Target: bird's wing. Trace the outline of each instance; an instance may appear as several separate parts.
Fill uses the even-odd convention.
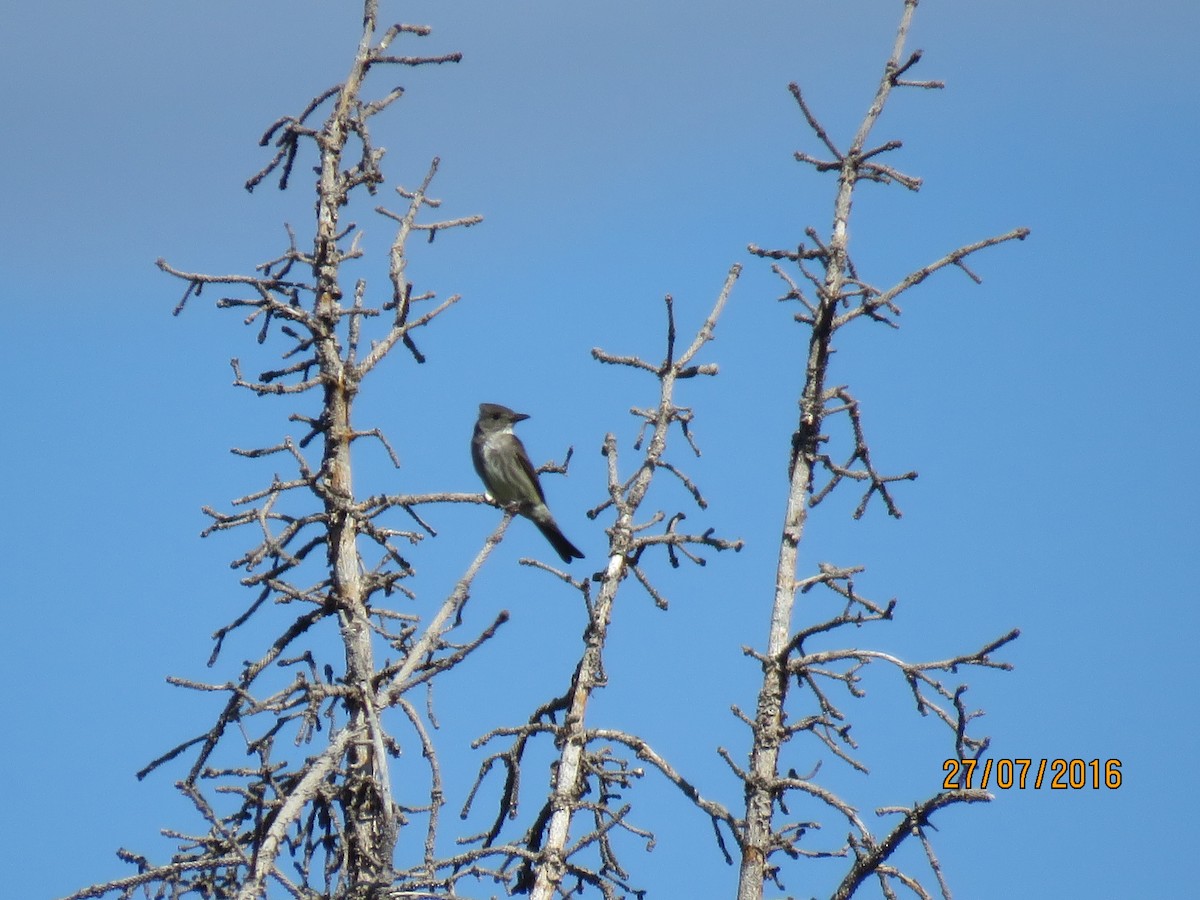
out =
[[[530,461],[529,456],[522,442],[514,434],[513,438],[517,443],[520,452],[517,454],[520,466],[522,467],[532,482],[542,503],[545,503],[545,495],[538,474]]]

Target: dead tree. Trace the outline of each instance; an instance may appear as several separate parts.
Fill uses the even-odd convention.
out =
[[[862,279],[850,258],[847,226],[854,190],[864,180],[916,189],[920,182],[880,161],[900,143],[866,143],[894,87],[939,87],[903,78],[920,57],[901,58],[916,0],[906,0],[895,46],[864,122],[844,152],[829,138],[796,86],[791,88],[800,110],[830,154],[826,160],[797,153],[798,160],[839,176],[832,229],[826,238],[809,228],[809,246],[751,253],[774,260],[809,338],[796,431],[787,450],[790,482],[766,649],[745,652],[761,665],[764,677],[753,716],[737,712],[753,738],[747,766],[718,751],[745,788],[744,812],[713,801],[643,738],[594,721],[590,702],[606,682],[605,651],[620,587],[634,584],[664,610],[667,592],[645,566],[650,555],[704,564],[702,553],[742,547],[711,528],[685,528],[686,514],[646,502],[654,479],[677,485],[692,508],[707,507],[702,491],[675,453],[679,437],[698,455],[690,410],[674,394],[679,381],[717,374],[716,364],[700,361],[741,269],[733,266],[707,316],[685,347],[678,339],[674,301],[666,297],[666,339],[662,360],[594,350],[596,361],[646,372],[657,380],[653,402],[631,409],[642,430],[630,448],[607,434],[605,498],[588,515],[607,518],[609,545],[603,567],[585,579],[527,560],[579,596],[588,611],[577,664],[559,692],[533,708],[525,721],[487,731],[474,744],[486,752],[460,815],[494,799],[491,821],[482,833],[451,837],[442,822],[447,797],[432,713],[413,699],[495,636],[507,616],[472,625],[463,613],[473,582],[511,521],[507,511],[460,578],[428,613],[389,608],[390,597],[413,598],[411,553],[435,533],[426,510],[436,504],[487,502],[481,493],[356,494],[353,463],[360,441],[377,442],[397,461],[384,431],[356,423],[353,405],[365,380],[388,353],[401,346],[420,364],[417,333],[458,300],[415,291],[407,270],[409,238],[480,222],[475,216],[426,223],[436,159],[418,188],[400,189],[401,209],[375,208],[395,226],[384,293],[362,279],[349,284],[342,264],[363,255],[347,209],[383,184],[382,151],[371,142],[370,121],[403,95],[396,87],[370,99],[364,88],[372,70],[457,61],[458,54],[399,56],[392,45],[428,35],[425,26],[378,25],[378,0],[364,0],[362,35],[346,80],[318,94],[298,114],[278,119],[262,137],[273,158],[246,186],[251,190],[273,177],[286,189],[300,154],[317,153],[316,210],[311,242],[302,247],[290,228],[287,249],[249,275],[207,275],[159,264],[187,285],[176,313],[205,290],[222,292],[216,306],[241,311],[261,343],[282,347],[283,363],[252,376],[232,362],[236,385],[260,396],[310,401],[309,411],[290,415],[301,431],[270,446],[234,451],[249,458],[279,460],[288,472],[210,515],[207,532],[254,533],[254,544],[235,561],[254,597],[242,614],[215,633],[214,664],[228,635],[275,607],[288,617],[262,652],[222,683],[172,679],[183,688],[220,694],[225,702],[215,724],[153,761],[140,776],[178,759],[191,764],[178,785],[205,823],[200,831],[169,831],[178,849],[163,863],[121,850],[137,873],[83,889],[70,897],[196,897],[252,899],[269,895],[345,900],[462,897],[470,885],[547,900],[590,889],[608,899],[641,892],[618,853],[617,833],[654,840],[624,797],[647,766],[681,790],[712,822],[720,850],[729,863],[740,860],[739,900],[762,897],[766,881],[783,882],[778,857],[845,856],[851,863],[835,896],[848,898],[870,877],[891,897],[896,883],[928,897],[918,878],[891,863],[898,845],[915,836],[942,877],[924,826],[942,806],[988,799],[985,791],[950,791],[878,812],[896,820],[877,836],[853,806],[783,761],[788,742],[803,734],[849,765],[861,768],[835,688],[860,698],[859,673],[874,662],[890,665],[908,682],[919,712],[943,720],[958,758],[978,758],[988,742],[967,729],[976,714],[947,675],[964,666],[1007,667],[992,656],[1015,631],[976,651],[915,663],[873,649],[811,649],[815,638],[890,619],[895,603],[878,604],[857,592],[858,565],[821,564],[815,574],[799,577],[797,558],[809,511],[843,483],[864,485],[858,516],[877,494],[889,514],[899,516],[891,487],[914,474],[884,475],[873,464],[859,405],[847,387],[828,382],[833,336],[859,319],[895,325],[898,296],[942,268],[956,266],[977,280],[964,261],[978,250],[1026,235],[1024,229],[965,245],[882,290]],[[844,842],[814,845],[812,822],[787,821],[787,797],[797,793],[816,799],[841,820]],[[548,786],[524,817],[521,786],[530,784],[534,744],[551,747]],[[797,597],[823,590],[841,610],[793,626]],[[423,777],[393,778],[402,741],[391,721],[421,750]],[[422,830],[417,857],[397,860],[397,837],[405,828]],[[836,459],[826,425],[844,425],[850,447]],[[336,661],[323,648],[332,632],[339,642]]]
[[[158,863],[124,849],[119,853],[138,873],[78,891],[73,898],[113,896],[259,898],[271,883],[291,897],[365,898],[393,885],[396,835],[415,814],[427,821],[426,857],[431,860],[440,804],[440,775],[428,733],[409,694],[469,655],[494,633],[499,620],[456,642],[448,641],[473,578],[508,521],[506,517],[435,613],[423,619],[387,607],[388,597],[411,595],[406,549],[434,533],[419,511],[430,503],[482,502],[479,494],[355,494],[351,451],[362,441],[380,441],[395,462],[397,457],[380,429],[357,426],[352,411],[362,383],[390,351],[402,345],[419,364],[424,359],[415,339],[420,331],[459,299],[415,291],[406,269],[408,239],[477,223],[479,216],[428,222],[423,219],[440,204],[428,194],[437,159],[417,188],[397,190],[402,208],[375,210],[396,225],[389,257],[389,288],[346,282],[344,263],[361,256],[356,225],[343,217],[350,204],[383,184],[382,151],[371,142],[371,120],[402,97],[400,86],[370,99],[364,84],[376,70],[456,62],[460,55],[403,55],[393,47],[430,34],[426,26],[378,23],[378,0],[364,0],[361,36],[346,78],[318,94],[298,114],[281,117],[268,128],[260,143],[274,150],[268,164],[245,185],[251,191],[271,177],[287,189],[299,158],[316,152],[316,203],[311,245],[303,246],[289,227],[287,249],[248,276],[188,273],[160,259],[159,268],[187,284],[175,314],[206,290],[222,292],[216,306],[241,312],[262,343],[283,344],[282,364],[252,376],[233,359],[234,384],[260,396],[315,401],[315,410],[291,415],[301,432],[271,446],[234,451],[248,458],[276,458],[289,473],[235,501],[230,511],[204,510],[212,520],[204,534],[233,530],[257,534],[255,544],[233,563],[255,596],[243,614],[216,632],[212,665],[229,635],[275,604],[292,614],[262,654],[225,683],[172,679],[180,687],[221,694],[226,701],[214,725],[150,763],[138,777],[180,757],[192,760],[178,787],[194,804],[206,827],[201,833],[164,832],[179,842],[171,859]],[[390,764],[400,744],[380,723],[384,710],[400,710],[430,763],[423,800],[391,784]],[[323,659],[317,638],[330,630],[341,640],[341,659]],[[398,528],[400,514],[413,524]]]
[[[642,566],[642,555],[665,549],[674,565],[695,545],[740,549],[709,530],[690,535],[678,529],[684,514],[658,511],[636,522],[650,477],[661,469],[676,477],[700,508],[707,506],[698,485],[662,451],[672,421],[688,441],[693,412],[674,405],[673,383],[687,375],[716,374],[715,364],[692,365],[696,349],[711,336],[732,279],[684,357],[676,359],[673,305],[668,297],[668,350],[661,364],[594,350],[597,360],[648,371],[661,380],[658,408],[634,409],[653,436],[630,476],[619,474],[616,437],[606,438],[609,499],[589,514],[615,511],[606,570],[597,575],[601,595],[593,601],[590,584],[562,577],[585,597],[589,612],[583,654],[566,692],[537,709],[526,724],[489,733],[484,741],[513,737],[511,746],[488,757],[475,788],[497,763],[507,772],[498,815],[484,842],[493,842],[504,817],[514,814],[526,747],[537,735],[552,735],[559,751],[552,790],[530,829],[508,851],[520,872],[512,886],[542,900],[594,887],[606,898],[634,892],[609,836],[620,829],[654,840],[645,826],[633,824],[629,803],[618,803],[647,764],[710,817],[720,850],[731,865],[730,840],[737,848],[739,900],[762,899],[767,881],[785,890],[779,858],[844,858],[851,861],[832,896],[852,897],[868,879],[876,879],[883,897],[896,897],[898,884],[920,898],[932,896],[920,877],[895,865],[894,854],[908,838],[918,841],[943,896],[951,895],[926,830],[932,816],[946,806],[990,800],[982,789],[941,790],[920,801],[878,807],[885,831],[879,835],[852,804],[816,780],[821,767],[801,775],[782,758],[790,741],[805,735],[835,759],[866,773],[837,689],[861,700],[863,669],[882,664],[894,670],[912,691],[916,711],[945,725],[947,756],[977,760],[989,743],[969,727],[983,712],[966,706],[967,685],[950,682],[962,667],[1009,669],[994,653],[1018,636],[1016,629],[973,650],[930,661],[910,661],[884,651],[857,647],[812,649],[819,641],[891,619],[896,603],[877,603],[859,592],[855,579],[864,566],[821,563],[813,575],[798,575],[798,556],[809,512],[843,484],[863,486],[856,519],[877,495],[888,515],[901,516],[892,487],[917,473],[883,474],[873,461],[858,401],[846,386],[829,382],[834,335],[861,319],[896,328],[899,296],[943,268],[956,267],[978,282],[965,260],[983,249],[1027,236],[1023,228],[961,246],[883,289],[862,278],[850,255],[848,226],[853,195],[862,180],[918,190],[920,181],[881,161],[881,155],[901,148],[897,140],[870,147],[867,141],[894,87],[939,88],[940,83],[905,79],[921,54],[903,55],[916,0],[905,0],[901,23],[874,98],[847,150],[837,148],[795,84],[789,87],[801,112],[830,155],[826,160],[797,152],[798,161],[838,175],[832,225],[826,238],[810,227],[796,250],[749,249],[757,257],[775,260],[774,270],[787,286],[783,299],[802,304],[794,319],[807,330],[807,353],[800,388],[798,424],[787,450],[789,484],[765,651],[743,650],[762,667],[763,677],[753,717],[733,708],[752,736],[748,764],[741,766],[724,746],[717,751],[744,787],[745,808],[740,814],[721,804],[640,736],[586,721],[587,701],[604,682],[602,660],[617,591],[630,574],[664,609],[667,603]],[[799,794],[826,808],[836,823],[789,819],[789,797]],[[814,608],[806,625],[793,626],[798,597],[823,592],[835,603],[829,614]],[[582,819],[581,833],[567,839],[571,824]],[[827,833],[842,835],[832,845],[815,837]],[[826,434],[827,426],[841,426],[839,439]],[[920,774],[942,769],[926,760]],[[836,457],[833,445],[849,445]]]
[[[527,723],[483,734],[480,748],[511,737],[512,746],[486,757],[462,811],[465,818],[491,770],[504,771],[494,824],[482,834],[453,838],[441,828],[447,800],[432,713],[411,698],[496,635],[506,614],[452,640],[450,631],[467,629],[463,610],[476,576],[505,532],[512,515],[507,511],[459,580],[430,615],[389,608],[389,597],[414,598],[408,554],[436,532],[423,510],[435,504],[486,502],[481,493],[358,494],[353,480],[355,451],[362,441],[379,441],[398,468],[398,457],[382,429],[359,426],[352,413],[363,383],[390,351],[402,346],[420,364],[416,334],[459,299],[416,292],[407,270],[409,239],[479,222],[476,216],[425,223],[422,214],[440,204],[429,195],[437,159],[417,189],[397,188],[404,208],[374,210],[395,224],[385,296],[363,279],[346,285],[342,265],[361,256],[357,226],[345,218],[354,201],[383,184],[382,151],[371,142],[370,120],[403,96],[399,87],[370,100],[364,90],[373,70],[458,61],[458,54],[398,56],[392,44],[429,35],[425,26],[378,24],[378,0],[365,0],[362,35],[346,80],[319,93],[298,113],[274,121],[261,139],[274,155],[246,185],[252,191],[271,177],[287,189],[302,153],[317,153],[316,210],[311,249],[289,228],[287,249],[249,275],[214,275],[185,271],[160,259],[159,268],[187,284],[176,314],[204,292],[221,291],[216,307],[241,312],[262,345],[282,346],[283,363],[251,376],[233,359],[234,384],[261,397],[314,400],[315,410],[289,416],[302,430],[270,446],[233,451],[250,459],[280,460],[291,471],[233,502],[231,510],[204,509],[211,521],[204,534],[252,532],[255,543],[233,563],[254,595],[244,612],[214,634],[213,666],[229,636],[274,606],[292,613],[264,651],[224,683],[171,678],[181,688],[220,694],[226,699],[215,723],[144,767],[139,778],[181,759],[191,764],[177,786],[201,816],[203,831],[165,830],[178,849],[163,863],[121,849],[137,873],[79,890],[69,900],[107,896],[258,898],[279,892],[298,898],[456,897],[465,884],[487,884],[545,899],[590,884],[611,898],[629,889],[610,836],[615,829],[645,836],[615,799],[636,775],[612,748],[638,739],[588,724],[588,702],[605,681],[603,654],[615,597],[630,575],[664,608],[667,603],[640,564],[646,551],[699,561],[697,549],[739,549],[741,543],[683,529],[684,513],[640,512],[650,485],[659,473],[669,473],[702,508],[701,492],[667,453],[668,436],[678,431],[698,454],[689,430],[692,412],[675,401],[676,382],[717,373],[695,359],[709,341],[741,267],[732,267],[707,318],[681,353],[677,340],[673,300],[666,297],[667,344],[662,362],[595,351],[597,361],[649,371],[657,380],[657,395],[649,407],[632,409],[644,425],[628,472],[622,473],[618,439],[609,433],[602,448],[608,459],[607,498],[590,515],[613,514],[608,561],[592,580],[579,580],[535,562],[580,592],[589,612],[578,665],[562,694],[534,710]],[[551,739],[558,752],[546,798],[514,837],[500,837],[504,822],[515,818],[526,748],[540,736]],[[428,767],[422,784],[392,777],[403,742],[383,719],[398,712]],[[397,836],[422,819],[424,832],[418,859],[397,860]],[[342,660],[326,659],[320,647],[332,628],[341,642]]]
[[[943,268],[956,267],[977,283],[980,279],[966,265],[967,258],[988,247],[1025,237],[1029,230],[1021,228],[962,246],[885,287],[874,286],[855,267],[848,242],[853,194],[864,181],[919,190],[920,180],[882,161],[902,145],[896,139],[870,145],[871,133],[895,88],[937,89],[943,84],[906,78],[922,57],[919,51],[906,56],[905,45],[918,0],[905,0],[895,41],[872,101],[848,147],[840,149],[794,83],[789,87],[801,114],[823,146],[822,157],[796,152],[796,160],[837,177],[831,228],[824,237],[811,227],[805,231],[808,243],[786,250],[749,249],[758,257],[775,260],[774,270],[787,286],[783,298],[804,307],[794,318],[808,331],[808,346],[799,400],[799,420],[788,449],[789,485],[766,648],[745,651],[762,666],[763,678],[753,717],[739,712],[753,739],[748,764],[741,768],[725,750],[723,756],[745,785],[746,808],[736,831],[741,854],[738,900],[759,900],[767,880],[782,887],[777,856],[847,856],[854,861],[833,896],[850,898],[868,877],[876,879],[884,896],[894,896],[896,883],[928,897],[918,878],[888,862],[899,845],[910,837],[920,841],[945,896],[949,896],[925,828],[932,814],[945,806],[991,799],[983,789],[943,791],[916,803],[878,808],[886,823],[881,836],[855,808],[816,781],[816,772],[800,775],[781,761],[786,744],[803,735],[814,739],[834,757],[865,772],[850,734],[850,720],[835,692],[843,689],[852,700],[866,696],[859,685],[863,669],[873,664],[890,666],[910,686],[918,714],[934,716],[945,723],[950,755],[977,759],[988,746],[988,738],[973,735],[969,725],[981,714],[965,704],[966,685],[950,681],[962,666],[1009,668],[993,654],[1018,635],[1015,630],[974,650],[933,661],[913,662],[853,645],[831,650],[809,650],[817,637],[855,634],[859,626],[891,619],[896,601],[880,604],[858,593],[854,579],[863,566],[822,563],[812,575],[800,576],[797,559],[810,511],[840,486],[859,485],[864,491],[854,515],[860,518],[876,496],[890,516],[900,517],[892,487],[917,473],[885,474],[875,468],[858,402],[845,385],[830,383],[830,354],[836,334],[861,320],[896,328],[900,296]],[[841,827],[825,828],[847,837],[833,846],[813,845],[814,822],[780,821],[793,794],[807,795],[826,807]],[[806,625],[793,626],[798,597],[823,590],[833,603],[833,612],[823,615],[814,603]],[[845,437],[832,438],[825,429],[837,428]]]

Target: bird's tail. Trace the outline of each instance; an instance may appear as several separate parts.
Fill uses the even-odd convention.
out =
[[[574,559],[583,559],[585,555],[566,538],[552,518],[548,517],[546,521],[533,520],[537,527],[553,547],[564,563],[569,563]]]

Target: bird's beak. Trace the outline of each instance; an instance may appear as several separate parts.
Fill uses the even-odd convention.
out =
[[[530,418],[529,414],[520,413],[514,412],[512,417],[513,423],[525,420]]]

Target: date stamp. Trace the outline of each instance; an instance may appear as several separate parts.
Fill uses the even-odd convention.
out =
[[[942,784],[944,790],[997,789],[1040,789],[1044,787],[1056,790],[1108,789],[1115,790],[1122,786],[1121,760],[1117,759],[1034,759],[1030,758],[990,759],[982,760],[945,759],[942,770],[947,773]]]

